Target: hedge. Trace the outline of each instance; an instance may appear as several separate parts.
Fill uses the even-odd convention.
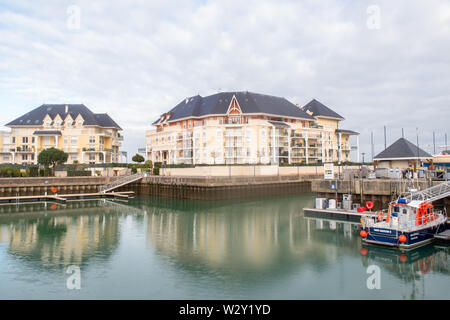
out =
[[[90,171],[78,170],[76,171],[74,170],[70,171],[67,171],[67,176],[70,177],[76,177],[87,176],[91,176],[92,174],[93,173],[89,170]]]

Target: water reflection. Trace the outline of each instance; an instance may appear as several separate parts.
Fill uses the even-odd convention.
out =
[[[361,250],[362,262],[363,266],[376,265],[381,266],[386,271],[402,281],[402,297],[405,299],[425,299],[425,279],[427,274],[434,273],[450,276],[450,248],[447,246],[443,246],[431,244],[424,247],[405,252],[401,252],[397,250],[376,246],[365,245]]]
[[[305,218],[301,209],[313,199],[312,195],[232,201],[198,201],[143,197],[136,198],[127,204],[99,201],[73,202],[64,207],[41,204],[0,207],[0,258],[6,261],[0,274],[0,283],[9,288],[3,295],[12,290],[19,296],[29,285],[28,278],[19,275],[29,270],[44,271],[46,281],[38,292],[50,292],[56,287],[61,288],[58,294],[67,294],[63,289],[64,280],[47,271],[59,270],[70,265],[82,265],[83,275],[91,280],[85,283],[87,290],[83,292],[86,298],[104,298],[114,293],[113,286],[122,280],[120,295],[112,298],[129,298],[170,299],[175,298],[272,298],[275,293],[280,298],[318,298],[332,298],[347,292],[349,298],[371,297],[365,285],[367,266],[376,264],[392,278],[383,284],[395,298],[413,299],[426,297],[425,283],[434,283],[437,292],[445,290],[450,278],[449,248],[432,245],[404,254],[378,247],[362,246],[357,224],[333,220]],[[32,280],[39,281],[43,275],[37,272]]]
[[[309,197],[302,199],[298,197],[274,198],[270,199],[233,202],[217,202],[213,205],[206,203],[197,203],[196,207],[192,209],[192,201],[155,199],[141,206],[148,212],[147,225],[147,235],[149,243],[160,253],[172,258],[185,265],[200,263],[214,269],[229,273],[271,271],[289,268],[296,268],[305,265],[322,268],[336,260],[341,254],[358,256],[360,243],[354,239],[358,232],[357,226],[342,224],[331,221],[307,219],[303,219],[302,205]]]
[[[32,204],[10,208],[5,207],[1,208],[4,215],[0,221],[0,241],[8,245],[8,254],[24,262],[39,263],[42,268],[60,268],[75,264],[80,265],[94,255],[109,256],[117,246],[120,238],[119,221],[120,212],[114,207],[102,201],[72,202],[63,207],[46,204]],[[5,214],[14,212],[14,218],[5,220]],[[24,218],[30,213],[37,218]]]

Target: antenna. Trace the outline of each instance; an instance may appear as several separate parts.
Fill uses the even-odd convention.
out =
[[[387,145],[386,134],[386,126],[384,126],[384,141],[385,151],[387,149]]]
[[[436,148],[435,137],[435,133],[433,130],[433,154],[436,155]]]
[[[417,156],[418,158],[417,163],[418,168],[419,166],[420,159],[419,146],[419,130],[417,126],[416,128],[417,144]]]
[[[371,149],[372,161],[373,163],[374,155],[374,145],[373,130],[371,133]]]

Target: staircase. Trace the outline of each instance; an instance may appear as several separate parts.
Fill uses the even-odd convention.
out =
[[[140,173],[129,176],[124,177],[117,180],[108,184],[99,187],[99,192],[102,193],[106,193],[126,185],[137,181],[143,178],[145,174]]]
[[[448,197],[450,196],[450,181],[445,182],[427,189],[422,190],[420,191],[414,192],[407,196],[405,198],[410,202],[414,200],[431,202]]]

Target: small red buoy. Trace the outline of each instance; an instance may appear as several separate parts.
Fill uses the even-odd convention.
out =
[[[366,208],[370,210],[373,208],[374,208],[374,203],[371,201],[367,201],[366,204]]]
[[[367,236],[367,232],[364,230],[363,229],[360,233],[360,235],[362,238],[366,238]]]
[[[360,252],[361,252],[361,255],[366,256],[368,252],[369,251],[365,248],[362,248]]]
[[[399,236],[399,240],[401,243],[405,243],[407,241],[407,237],[405,235],[401,235]]]
[[[52,210],[56,210],[57,209],[57,205],[55,204],[54,203],[51,207]]]
[[[407,256],[406,254],[402,254],[399,256],[399,260],[403,263],[406,263],[407,261]]]
[[[58,189],[55,187],[54,187],[50,190],[54,193],[57,193]]]

